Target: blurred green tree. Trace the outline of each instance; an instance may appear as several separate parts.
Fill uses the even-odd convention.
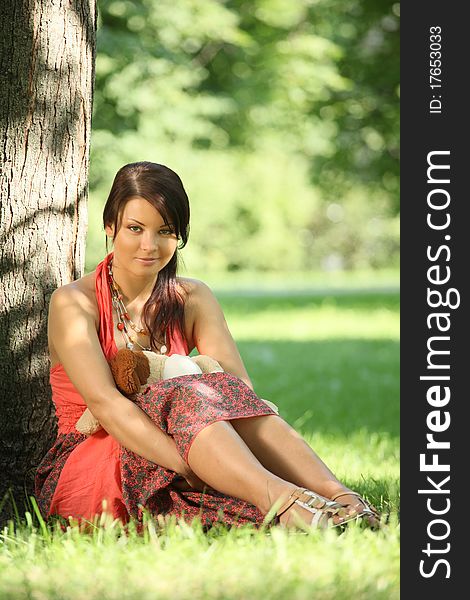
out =
[[[99,0],[99,21],[92,151],[91,190],[104,194],[115,171],[123,162],[164,155],[199,195],[190,194],[203,231],[194,226],[189,254],[197,268],[243,269],[249,266],[265,269],[308,268],[328,263],[329,246],[337,248],[342,260],[337,264],[350,268],[361,265],[382,266],[397,256],[398,174],[398,4],[388,0],[299,0],[294,3],[289,0],[179,0]],[[391,222],[376,229],[375,244],[369,243],[375,217]],[[288,238],[295,232],[301,243],[295,252]],[[211,237],[212,251],[207,248],[207,229],[214,233]],[[331,205],[341,208],[331,217]],[[243,250],[235,240],[243,238]],[[273,254],[285,260],[272,261]]]

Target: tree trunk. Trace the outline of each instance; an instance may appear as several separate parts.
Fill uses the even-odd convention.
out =
[[[28,504],[28,496],[32,494],[35,468],[55,439],[57,429],[49,384],[49,361],[47,343],[47,319],[49,298],[53,290],[83,275],[87,218],[87,189],[96,33],[96,0],[3,0],[0,24],[0,105],[2,146],[0,150],[0,273],[1,277],[0,296],[0,492],[1,522],[12,515],[13,497],[21,517]]]

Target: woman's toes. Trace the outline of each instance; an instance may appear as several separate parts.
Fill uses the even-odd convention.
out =
[[[352,506],[348,505],[350,506],[345,506],[339,510],[337,514],[340,516],[345,518],[352,517],[356,516],[359,512],[356,507]]]

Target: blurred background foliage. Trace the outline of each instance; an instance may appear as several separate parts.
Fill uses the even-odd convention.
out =
[[[189,273],[249,271],[270,272],[396,268],[399,254],[399,3],[385,0],[98,0],[99,12],[91,160],[86,272],[92,270],[105,254],[105,237],[102,226],[102,210],[116,170],[125,163],[146,160],[166,164],[180,174],[190,198],[192,213],[190,241],[182,256]]]

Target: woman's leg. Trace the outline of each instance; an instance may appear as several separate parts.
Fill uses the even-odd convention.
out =
[[[263,514],[267,514],[275,501],[284,502],[297,485],[272,473],[261,464],[229,422],[221,421],[207,426],[197,434],[193,441],[188,454],[188,464],[196,475],[210,486],[219,491],[228,495],[237,497],[255,505]],[[296,505],[281,517],[281,524],[290,525],[296,512],[305,522],[310,522],[312,518],[312,513]],[[342,520],[335,515],[335,523]]]
[[[306,487],[324,496],[329,497],[344,487],[300,435],[285,421],[277,415],[264,416],[235,419],[230,420],[231,424],[263,466],[274,474],[299,486]]]
[[[231,424],[263,466],[272,473],[283,479],[293,483],[301,487],[305,487],[328,498],[347,489],[334,475],[300,435],[285,421],[277,415],[234,419],[230,420]],[[348,505],[360,505],[357,497],[346,495],[338,499],[339,502]]]

